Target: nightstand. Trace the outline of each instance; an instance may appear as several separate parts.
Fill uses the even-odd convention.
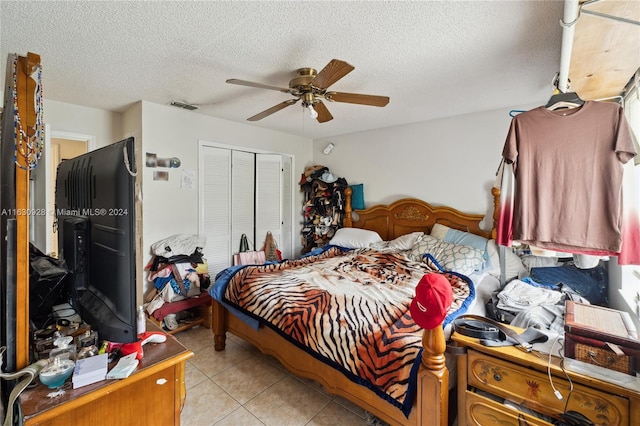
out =
[[[458,346],[466,348],[466,353],[458,357],[458,425],[514,425],[550,425],[553,424],[527,413],[528,409],[553,418],[559,417],[565,409],[576,411],[586,416],[596,425],[616,425],[631,426],[640,425],[640,379],[612,371],[598,378],[589,374],[589,367],[580,372],[578,368],[561,370],[559,358],[551,357],[551,364],[548,356],[536,352],[526,353],[514,347],[486,347],[477,340],[454,332],[452,339]],[[606,375],[619,377],[626,385],[622,386],[610,382],[616,380],[604,380]],[[554,393],[554,388],[564,397],[561,401]],[[565,359],[565,365],[577,363],[573,360]],[[503,405],[504,399],[516,404]]]

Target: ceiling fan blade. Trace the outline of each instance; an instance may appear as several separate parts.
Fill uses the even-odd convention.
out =
[[[267,85],[260,83],[237,79],[230,79],[226,80],[226,84],[227,83],[246,86],[265,89],[274,90],[279,91],[285,93],[290,93],[290,89]]]
[[[332,115],[329,111],[326,106],[322,101],[317,101],[319,102],[314,103],[314,108],[318,115],[317,120],[320,124],[321,123],[327,122],[333,119]]]
[[[247,119],[247,121],[257,121],[262,119],[289,106],[294,104],[300,99],[290,99],[274,106],[266,110]]]
[[[354,67],[346,62],[337,59],[333,59],[318,73],[311,83],[314,86],[321,89],[326,89],[349,73],[354,70]]]
[[[327,92],[325,95],[325,99],[336,102],[340,102],[358,104],[382,107],[387,105],[389,101],[389,97],[385,96],[381,96],[361,94],[348,93],[340,92]]]

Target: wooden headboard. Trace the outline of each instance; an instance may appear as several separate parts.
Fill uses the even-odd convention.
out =
[[[499,190],[494,188],[492,192],[494,199],[493,225],[490,231],[480,229],[480,223],[485,217],[481,214],[468,214],[448,206],[434,206],[424,201],[414,198],[404,198],[387,205],[378,205],[362,210],[353,210],[351,204],[351,196],[352,192],[350,188],[345,188],[345,217],[342,226],[347,227],[362,228],[375,231],[380,235],[383,240],[390,240],[409,233],[419,231],[430,233],[433,225],[437,223],[456,229],[482,236],[486,238],[495,238],[495,233],[499,203]],[[353,219],[354,211],[357,216],[357,220]]]

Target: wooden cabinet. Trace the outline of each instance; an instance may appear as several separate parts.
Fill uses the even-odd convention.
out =
[[[635,378],[611,371],[609,375],[618,375],[625,386],[618,385],[615,380],[603,380],[573,369],[560,368],[560,359],[536,353],[525,353],[514,347],[487,347],[480,344],[478,340],[454,333],[452,339],[459,345],[467,348],[466,354],[458,357],[458,425],[489,425],[494,424],[519,426],[523,424],[532,425],[549,425],[567,410],[581,413],[597,425],[616,425],[631,426],[640,424],[640,379]],[[563,396],[560,400],[556,395],[556,389]]]
[[[515,410],[506,410],[502,404],[486,397],[470,392],[467,396],[465,404],[465,409],[467,418],[463,421],[459,421],[457,425],[511,425],[544,426],[548,426],[549,423],[528,414],[519,412]]]
[[[24,417],[25,426],[33,425],[64,426],[72,425],[76,426],[104,424],[133,425],[180,425],[180,414],[186,395],[184,376],[186,360],[194,355],[172,336],[167,336],[167,342],[159,344],[148,344],[143,347],[144,355],[136,371],[129,378],[117,380],[106,380],[76,389],[66,388],[62,395],[49,397],[53,391],[40,383],[35,388],[24,391],[19,399]],[[148,322],[148,328],[156,327]]]

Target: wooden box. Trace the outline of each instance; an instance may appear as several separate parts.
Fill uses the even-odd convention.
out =
[[[633,321],[628,313],[598,306],[578,303],[567,301],[566,306],[564,355],[569,358],[632,375],[640,368],[640,342]]]

